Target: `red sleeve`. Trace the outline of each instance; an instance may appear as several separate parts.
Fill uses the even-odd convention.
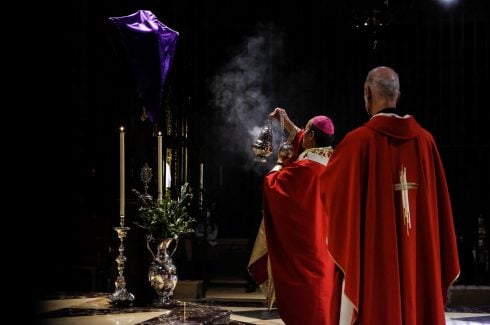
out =
[[[293,156],[290,160],[290,162],[291,162],[295,161],[304,149],[302,146],[302,143],[304,134],[304,130],[302,129],[300,130],[299,130],[294,139],[293,139],[291,144],[293,145]]]

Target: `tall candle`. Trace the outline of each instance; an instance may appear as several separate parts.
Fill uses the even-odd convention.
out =
[[[121,126],[120,129],[120,216],[124,216],[125,214],[125,132],[124,127]]]
[[[162,200],[163,196],[163,170],[162,163],[163,165],[162,148],[162,136],[161,132],[158,132],[158,134],[157,139],[158,139],[157,143],[158,149],[157,148],[158,155],[157,153],[158,165],[157,163],[158,169],[158,176],[157,174],[158,182],[158,192],[157,190],[158,196],[158,200]]]
[[[200,166],[200,189],[203,189],[203,163],[201,163]]]

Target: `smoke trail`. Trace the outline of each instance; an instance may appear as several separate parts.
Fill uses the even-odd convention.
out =
[[[273,86],[274,82],[274,68],[279,61],[279,55],[283,48],[284,34],[271,24],[266,25],[260,24],[255,34],[247,38],[236,51],[236,55],[229,60],[211,80],[210,88],[212,95],[211,105],[215,107],[220,112],[222,120],[217,131],[215,140],[219,141],[222,147],[237,154],[243,155],[249,163],[253,164],[252,144],[258,136],[267,119],[269,114],[275,107],[271,106],[271,98],[275,97]],[[279,133],[276,129],[274,133],[276,139]]]

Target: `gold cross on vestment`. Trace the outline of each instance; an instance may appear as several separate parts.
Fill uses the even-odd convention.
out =
[[[408,189],[416,189],[418,185],[415,183],[411,183],[407,182],[406,175],[406,167],[401,164],[400,174],[399,179],[400,177],[400,183],[394,185],[394,191],[401,191],[401,195],[403,211],[403,223],[406,227],[407,231],[407,235],[409,235],[409,229],[411,229],[410,209],[409,204]]]

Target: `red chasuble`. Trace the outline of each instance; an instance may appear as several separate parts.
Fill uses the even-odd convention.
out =
[[[452,212],[443,166],[433,137],[417,123],[413,117],[401,117],[379,113],[363,126],[347,134],[337,147],[327,167],[326,204],[329,217],[328,248],[336,264],[336,283],[333,300],[332,324],[352,324],[429,325],[445,324],[444,306],[446,302],[448,289],[459,274],[459,266]]]
[[[311,324],[320,325],[328,324],[334,269],[334,264],[329,255],[326,244],[327,226],[327,217],[322,198],[322,185],[325,181],[324,174],[331,148],[315,148],[304,151],[300,158],[279,171],[273,171],[266,175],[263,186],[264,200],[264,222],[270,266],[274,283],[276,301],[281,318],[288,325],[300,325]]]

